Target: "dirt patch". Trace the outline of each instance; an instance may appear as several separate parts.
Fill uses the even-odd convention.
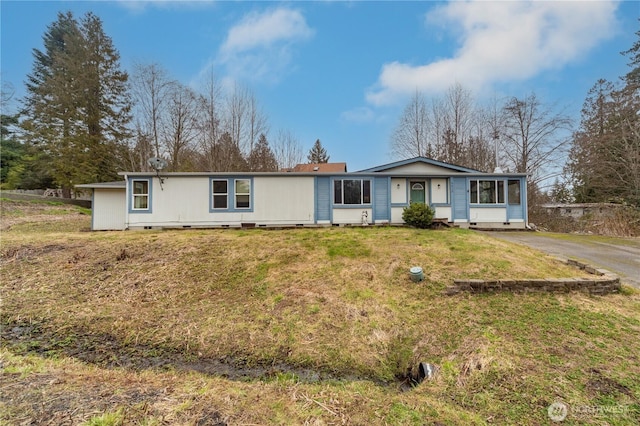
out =
[[[2,321],[1,338],[5,347],[19,355],[38,355],[48,357],[62,355],[69,356],[87,363],[106,368],[123,368],[138,371],[146,369],[165,371],[178,371],[195,372],[239,381],[254,380],[267,380],[283,374],[296,376],[297,381],[311,383],[325,381],[346,380],[350,381],[372,379],[353,375],[330,372],[294,366],[281,361],[276,361],[259,364],[246,362],[241,355],[219,359],[202,358],[196,353],[155,346],[138,344],[124,344],[112,336],[105,334],[98,335],[79,330],[67,330],[65,335],[59,335],[36,323],[19,323]]]
[[[0,404],[4,405],[14,412],[11,420],[18,424],[52,425],[73,425],[82,424],[92,418],[110,411],[115,407],[126,406],[137,407],[127,414],[131,417],[163,417],[164,413],[147,402],[161,397],[161,391],[154,389],[149,390],[139,389],[117,389],[105,383],[73,383],[74,379],[66,376],[63,372],[58,374],[38,374],[25,377],[20,374],[2,374],[3,392],[0,392]]]
[[[629,388],[606,376],[599,370],[594,368],[590,370],[591,376],[586,385],[588,391],[595,395],[613,395],[622,394],[633,397],[633,394]]]
[[[10,247],[0,251],[0,258],[3,260],[16,260],[31,259],[50,253],[60,251],[65,251],[69,249],[69,245],[52,244],[41,246],[42,247],[31,246]]]

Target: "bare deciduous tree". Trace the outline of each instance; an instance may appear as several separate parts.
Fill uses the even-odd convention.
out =
[[[303,149],[299,141],[290,131],[281,129],[276,135],[275,141],[272,145],[272,149],[273,151],[280,170],[293,168],[294,166],[303,162],[304,156]]]
[[[166,100],[166,106],[167,118],[164,123],[162,130],[163,137],[169,158],[170,167],[172,171],[182,171],[186,168],[183,163],[186,153],[192,150],[191,146],[198,135],[198,123],[197,118],[198,110],[198,106],[196,94],[189,88],[179,83],[174,83]]]
[[[219,159],[220,153],[218,147],[218,141],[222,133],[222,119],[221,115],[223,95],[222,97],[222,90],[215,77],[212,70],[210,71],[205,82],[204,91],[199,100],[201,109],[199,117],[200,137],[200,149],[202,153],[202,162],[201,169],[211,171],[216,170],[215,166],[219,163]]]
[[[561,112],[556,112],[552,106],[544,105],[533,93],[522,99],[514,97],[508,100],[503,108],[503,130],[502,147],[507,159],[509,168],[516,173],[529,173],[529,182],[536,185],[559,174],[567,145],[571,122],[569,118]]]
[[[430,123],[426,104],[426,100],[423,94],[416,90],[404,110],[399,122],[394,131],[391,142],[392,153],[396,156],[402,158],[407,158],[419,156],[432,156],[432,151],[431,142],[429,138]]]
[[[494,166],[490,140],[488,140],[489,132],[484,121],[485,114],[475,105],[471,92],[457,83],[449,89],[442,98],[432,98],[429,103],[420,92],[416,91],[405,108],[392,137],[391,145],[394,156],[403,158],[419,156],[426,156],[437,160],[489,172]]]
[[[160,134],[162,125],[163,116],[165,112],[165,103],[172,86],[175,82],[170,79],[166,71],[159,65],[154,63],[149,65],[137,64],[134,67],[134,72],[132,80],[132,90],[136,106],[136,128],[138,135],[143,135],[151,141],[155,156],[160,157],[163,153],[163,148]],[[142,164],[143,170],[148,167]]]
[[[236,86],[235,84],[233,91],[228,97],[226,102],[225,129],[231,139],[231,141],[241,152],[245,149],[244,143],[246,139],[246,124],[248,112],[248,106],[247,108],[249,94],[248,89]]]
[[[247,111],[248,143],[248,149],[247,153],[250,158],[260,138],[268,133],[268,121],[267,117],[258,103],[257,99],[253,93],[249,93],[247,99]],[[249,165],[253,170],[253,166],[249,160]]]
[[[472,135],[471,130],[477,120],[477,116],[476,109],[473,104],[473,98],[471,92],[457,83],[448,89],[441,103],[439,109],[442,114],[442,120],[433,120],[433,122],[437,121],[441,121],[444,126],[444,132],[441,138],[437,139],[438,148],[436,156],[439,160],[455,164],[459,164],[468,163],[467,154],[470,154],[466,145]]]

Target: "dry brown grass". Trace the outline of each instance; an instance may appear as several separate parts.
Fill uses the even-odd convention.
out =
[[[640,293],[627,288],[623,294],[595,298],[583,295],[490,295],[445,297],[441,292],[454,278],[549,277],[577,276],[579,272],[535,251],[468,231],[421,231],[399,228],[192,231],[106,232],[61,232],[45,223],[24,223],[3,232],[0,265],[3,337],[0,395],[0,422],[77,423],[108,413],[128,424],[420,424],[439,422],[446,424],[519,423],[547,423],[546,407],[558,397],[575,405],[618,404],[627,408],[626,414],[605,417],[606,422],[622,424],[639,418],[640,379]],[[438,377],[404,393],[400,381],[422,360],[438,365]],[[427,280],[419,285],[410,281],[407,270],[414,265],[423,266]],[[580,418],[579,423],[598,423],[601,419]]]

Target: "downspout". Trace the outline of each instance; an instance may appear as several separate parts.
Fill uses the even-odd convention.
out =
[[[529,207],[528,202],[528,187],[527,183],[528,181],[527,176],[524,177],[520,179],[523,184],[524,191],[522,203],[523,202],[525,206],[524,214],[525,220],[525,228],[529,229],[528,212]]]

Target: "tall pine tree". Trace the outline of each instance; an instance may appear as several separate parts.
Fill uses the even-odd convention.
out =
[[[640,115],[640,80],[638,71],[640,63],[640,39],[634,43],[633,47],[622,54],[630,56],[632,70],[621,79],[624,85],[619,85],[600,79],[590,91],[584,104],[580,129],[574,133],[567,171],[572,181],[575,199],[579,202],[623,202],[640,207]],[[635,34],[640,36],[640,31]]]
[[[111,40],[104,32],[101,19],[89,12],[78,22],[70,12],[58,14],[58,19],[48,27],[43,37],[44,50],[34,49],[33,72],[28,76],[26,97],[23,101],[25,117],[23,124],[26,140],[50,158],[49,170],[56,183],[69,194],[75,184],[116,179],[129,134],[126,127],[130,119],[130,100],[127,91],[127,73],[120,70],[118,53]]]
[[[307,158],[309,163],[313,164],[322,163],[327,163],[330,157],[328,156],[325,148],[323,148],[321,143],[318,138],[309,152]]]

